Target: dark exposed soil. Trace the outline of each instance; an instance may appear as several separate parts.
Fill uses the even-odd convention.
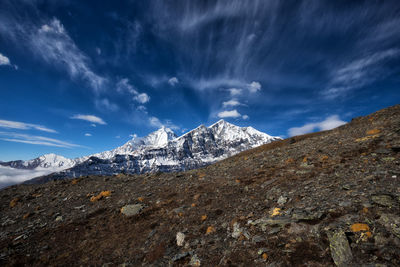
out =
[[[0,265],[57,265],[64,266],[87,265],[163,266],[167,265],[220,266],[333,266],[337,264],[343,266],[400,266],[400,106],[396,105],[361,118],[354,119],[348,124],[333,130],[295,137],[265,145],[245,152],[205,168],[186,172],[130,176],[124,174],[108,177],[88,177],[72,180],[55,181],[40,185],[17,185],[0,191]],[[129,204],[143,204],[144,208],[136,215],[128,217],[121,213],[121,208]],[[111,191],[110,195],[91,202],[91,197],[96,196],[103,191]],[[184,242],[178,247],[176,237],[178,232],[184,233]]]

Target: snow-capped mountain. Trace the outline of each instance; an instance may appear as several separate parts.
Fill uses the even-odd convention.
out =
[[[202,125],[178,137],[171,129],[163,127],[143,138],[134,138],[118,148],[84,157],[75,159],[69,159],[52,154],[46,155],[30,161],[17,161],[2,163],[0,165],[21,169],[50,168],[57,168],[56,172],[44,179],[58,179],[83,176],[84,175],[110,175],[123,172],[134,174],[160,171],[164,172],[179,171],[197,168],[213,163],[248,149],[280,139],[259,131],[251,127],[240,127],[221,120],[208,127]]]

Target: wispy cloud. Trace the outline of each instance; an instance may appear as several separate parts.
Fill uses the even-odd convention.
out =
[[[73,119],[77,119],[86,121],[91,122],[96,124],[100,124],[105,125],[107,124],[102,118],[92,115],[76,114],[69,118]]]
[[[312,132],[316,130],[320,130],[321,131],[333,129],[346,123],[345,121],[340,120],[339,116],[337,115],[333,115],[329,117],[328,117],[324,120],[320,122],[312,123],[308,123],[300,127],[294,127],[289,129],[288,132],[289,136],[301,135],[304,134]]]
[[[89,137],[91,137],[93,135],[89,133],[85,133],[84,136]]]
[[[135,87],[130,83],[129,79],[125,78],[121,79],[120,79],[116,85],[117,92],[122,93],[127,93],[133,96],[133,99],[141,104],[144,104],[150,101],[150,97],[148,94],[144,93],[139,93]]]
[[[234,99],[231,99],[231,100],[223,102],[222,105],[223,103],[223,107],[224,107],[233,106],[231,107],[242,105],[240,102]]]
[[[217,116],[220,118],[236,118],[241,117],[241,114],[235,109],[236,110],[223,111],[218,113]]]
[[[242,89],[236,88],[231,88],[227,90],[229,91],[231,96],[237,96],[242,94]]]
[[[104,99],[99,99],[95,100],[95,104],[98,110],[99,108],[99,110],[114,111],[112,112],[119,110],[119,106],[117,104],[113,103],[108,99],[106,98],[102,98]]]
[[[56,133],[58,132],[54,130],[41,125],[29,123],[20,122],[16,121],[0,120],[0,128],[16,129],[23,130],[28,130],[32,129],[36,130],[41,131],[52,133]]]
[[[327,89],[323,91],[323,95],[327,98],[331,99],[336,98],[353,90],[372,83],[389,75],[392,71],[386,67],[385,63],[390,60],[399,57],[400,53],[400,49],[391,49],[380,52],[377,52],[352,61],[336,70],[331,73],[331,80]]]
[[[139,103],[144,104],[150,101],[150,97],[145,93],[140,93],[142,94],[138,94],[137,97],[136,95],[134,99],[139,102]]]
[[[173,77],[169,79],[168,82],[171,86],[174,86],[179,83],[179,80],[175,77]]]
[[[247,87],[250,93],[255,93],[261,90],[261,84],[258,82],[255,81],[251,82],[251,83],[247,85]]]
[[[0,53],[0,65],[11,65],[9,58]]]
[[[70,148],[78,147],[82,147],[83,146],[67,142],[52,138],[45,137],[43,136],[39,136],[24,134],[9,132],[0,132],[0,139],[4,141],[23,143],[29,144],[40,145],[57,147]]]

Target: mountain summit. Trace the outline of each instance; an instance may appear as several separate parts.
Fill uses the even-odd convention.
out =
[[[197,168],[210,164],[248,149],[280,139],[256,130],[251,127],[240,127],[222,120],[208,127],[202,125],[178,137],[170,128],[162,127],[146,136],[140,138],[134,137],[123,145],[114,149],[75,159],[69,159],[53,154],[45,155],[29,161],[22,161],[0,162],[2,166],[7,168],[8,173],[14,169],[22,169],[31,171],[24,174],[28,178],[37,177],[36,170],[40,168],[39,176],[51,174],[46,180],[53,179],[68,178],[94,174],[99,175],[110,175],[118,173],[142,173],[164,171],[162,172],[179,171]]]

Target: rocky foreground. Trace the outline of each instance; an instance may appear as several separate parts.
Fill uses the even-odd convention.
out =
[[[205,168],[186,172],[145,175],[92,176],[71,180],[55,181],[40,185],[18,185],[0,191],[0,265],[44,265],[163,266],[167,265],[218,266],[400,266],[400,105],[376,112],[366,117],[353,119],[350,123],[333,130],[278,141],[247,151]]]

